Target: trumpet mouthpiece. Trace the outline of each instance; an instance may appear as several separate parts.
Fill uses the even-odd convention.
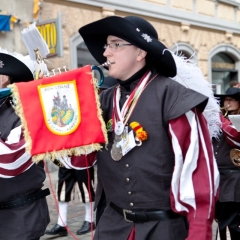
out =
[[[110,62],[109,60],[100,65],[101,66],[106,67],[112,64],[114,64],[114,62]]]

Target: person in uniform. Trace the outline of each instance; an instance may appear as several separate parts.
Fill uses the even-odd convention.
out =
[[[240,180],[240,160],[238,154],[239,154],[240,138],[240,134],[228,118],[229,115],[240,115],[240,89],[234,87],[228,89],[225,94],[220,95],[216,95],[216,97],[220,97],[220,102],[223,112],[221,116],[222,124],[222,133],[219,139],[213,139],[213,143],[215,158],[216,158],[220,174],[220,181],[219,196],[218,201],[216,207],[216,213],[215,217],[218,224],[219,234],[221,240],[227,240],[226,227],[228,227],[230,234],[232,240],[236,240],[240,239],[240,192],[239,188]]]
[[[8,239],[15,240],[37,240],[42,236],[50,220],[48,208],[46,200],[46,196],[50,194],[49,189],[42,190],[45,174],[43,162],[36,164],[31,161],[31,156],[25,152],[26,143],[23,137],[23,130],[21,126],[20,118],[16,115],[13,106],[14,102],[11,97],[6,86],[11,83],[23,82],[34,80],[33,73],[37,64],[30,60],[30,56],[23,56],[17,53],[11,54],[5,51],[0,53],[0,87],[3,89],[0,89],[0,187],[1,191],[0,198],[0,239],[4,240]]]
[[[117,79],[118,83],[116,87],[104,90],[100,95],[100,100],[103,117],[107,127],[109,144],[97,153],[98,175],[98,190],[96,194],[95,204],[97,208],[103,190],[106,197],[107,205],[98,223],[94,236],[95,240],[109,239],[122,240],[185,240],[212,240],[212,224],[214,216],[216,191],[217,185],[214,180],[218,172],[215,168],[215,161],[206,120],[202,113],[208,101],[207,97],[181,85],[170,78],[175,76],[177,72],[176,65],[171,52],[159,41],[157,32],[151,24],[142,18],[134,16],[121,17],[111,16],[86,25],[80,28],[79,32],[92,55],[100,63],[106,63],[110,76]]]
[[[60,167],[58,171],[57,195],[58,199],[59,214],[57,223],[50,229],[46,230],[45,233],[47,235],[54,235],[67,236],[68,234],[66,226],[67,226],[67,217],[68,205],[70,201],[74,199],[79,192],[80,196],[79,197],[84,204],[85,208],[85,218],[81,228],[77,231],[77,235],[85,234],[94,230],[95,226],[93,216],[93,207],[95,195],[94,188],[94,166],[91,167],[87,169],[80,170],[71,168]],[[77,161],[81,161],[81,157],[85,162],[85,156],[73,156],[72,159],[74,158]],[[86,156],[89,158],[95,158],[95,153],[90,154]]]

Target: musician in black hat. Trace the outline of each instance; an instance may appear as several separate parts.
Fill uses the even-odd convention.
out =
[[[215,96],[219,98],[222,111],[221,119],[222,121],[222,132],[221,136],[217,139],[213,139],[213,144],[215,156],[218,166],[220,174],[220,181],[219,198],[216,207],[216,215],[215,217],[218,223],[219,233],[221,240],[227,240],[226,231],[226,227],[228,227],[230,234],[232,240],[236,240],[240,239],[240,192],[239,188],[240,180],[240,161],[239,156],[240,136],[240,132],[237,131],[233,124],[229,121],[228,116],[231,115],[240,115],[240,88],[229,88],[224,95],[219,94]]]
[[[42,190],[44,179],[45,181],[45,173],[42,162],[36,164],[31,161],[31,156],[25,152],[25,142],[23,136],[20,119],[15,113],[13,106],[14,102],[11,98],[9,89],[5,88],[8,84],[18,82],[34,80],[33,74],[36,64],[27,56],[23,56],[17,53],[11,54],[4,50],[0,55],[0,84],[2,88],[0,91],[0,187],[1,191],[0,198],[0,239],[6,239],[17,240],[21,239],[28,240],[37,240],[43,235],[49,220],[49,214],[46,200],[46,196],[50,194],[49,189]]]
[[[205,119],[201,113],[207,104],[208,98],[192,90],[186,88],[169,78],[174,77],[177,73],[176,65],[171,52],[159,41],[157,32],[149,22],[141,18],[134,16],[123,17],[112,16],[89,24],[80,28],[79,31],[93,57],[100,63],[106,62],[105,66],[108,70],[111,77],[117,79],[118,83],[116,87],[105,90],[100,96],[101,105],[108,132],[109,145],[97,153],[98,167],[98,189],[95,201],[97,206],[101,196],[100,188],[104,190],[108,204],[101,217],[96,229],[94,239],[137,240],[153,240],[157,239],[162,240],[210,240],[212,235],[211,227],[214,215],[215,196],[214,185],[214,159],[211,145],[211,141]],[[189,227],[188,231],[183,215],[187,216]]]

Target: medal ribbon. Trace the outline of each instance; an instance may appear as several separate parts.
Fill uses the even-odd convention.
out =
[[[121,121],[124,125],[125,126],[129,119],[139,99],[149,80],[151,75],[151,71],[147,71],[141,79],[130,95],[128,99],[127,98],[120,112],[120,108],[119,103],[121,94],[120,90],[120,86],[118,85],[115,90],[113,100],[113,111],[112,115],[113,123],[113,129],[115,129],[115,126],[116,122]]]

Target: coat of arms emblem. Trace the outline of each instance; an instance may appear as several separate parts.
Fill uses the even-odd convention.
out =
[[[45,85],[40,85],[38,88],[41,104],[46,125],[50,131],[58,135],[66,135],[71,133],[76,130],[76,129],[80,123],[80,109],[78,96],[75,81],[69,81],[67,82],[56,83]]]

